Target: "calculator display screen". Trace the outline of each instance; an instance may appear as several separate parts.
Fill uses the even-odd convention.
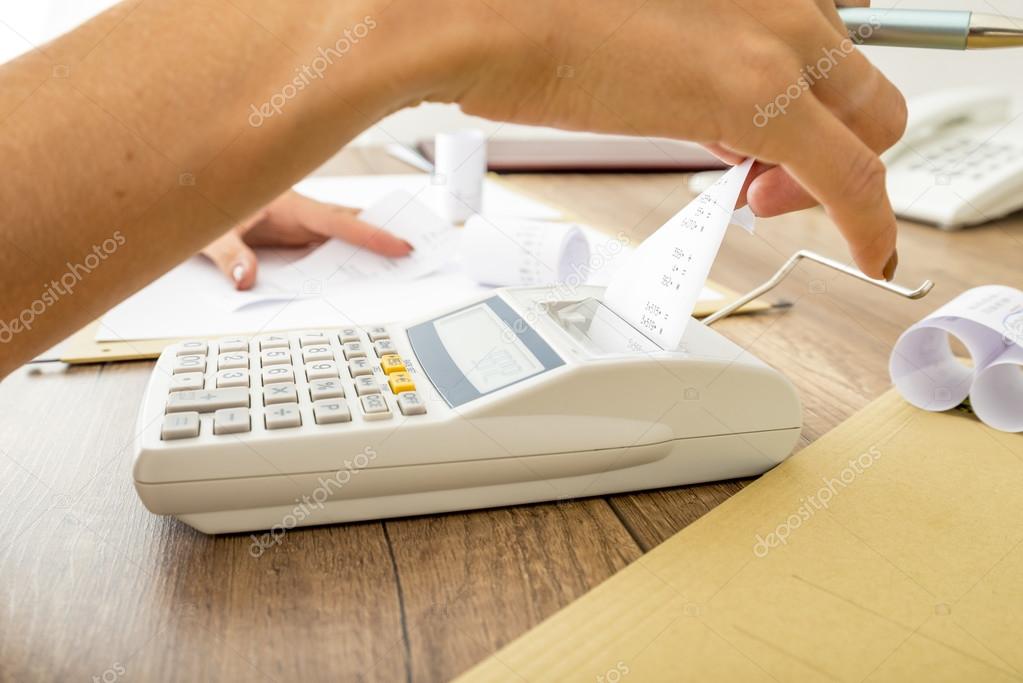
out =
[[[535,376],[565,364],[563,360],[537,332],[502,297],[494,296],[479,303],[407,329],[408,337],[420,365],[433,385],[448,404],[454,407]]]
[[[435,321],[436,332],[452,360],[464,376],[482,395],[541,372],[545,368],[504,321],[499,318],[487,304],[480,304]]]

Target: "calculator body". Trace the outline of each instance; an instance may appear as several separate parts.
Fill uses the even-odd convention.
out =
[[[575,287],[569,296],[557,286],[501,289],[448,311],[405,323],[257,335],[224,340],[183,342],[167,348],[157,362],[139,416],[134,478],[141,501],[154,513],[172,515],[205,533],[287,529],[298,526],[424,514],[589,496],[757,475],[788,457],[801,431],[801,406],[787,378],[702,323],[691,321],[679,350],[664,351],[601,303],[603,288]],[[231,373],[245,370],[246,381]]]

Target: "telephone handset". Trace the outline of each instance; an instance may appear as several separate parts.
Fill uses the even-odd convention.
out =
[[[1012,113],[1012,97],[1004,91],[990,88],[971,87],[937,92],[909,100],[909,118],[904,138],[882,157],[888,167],[888,191],[896,214],[902,217],[934,224],[943,229],[952,230],[997,219],[1023,207],[1023,116]]]

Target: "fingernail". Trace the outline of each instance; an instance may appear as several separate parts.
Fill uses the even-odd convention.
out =
[[[233,279],[236,284],[240,284],[243,279],[245,275],[246,269],[244,263],[238,263],[232,268],[231,274]]]
[[[883,276],[886,281],[892,281],[894,278],[898,263],[898,254],[896,249],[893,253],[883,270]]]
[[[412,244],[407,241],[403,240],[402,241],[407,247],[409,252],[411,252],[415,250]]]

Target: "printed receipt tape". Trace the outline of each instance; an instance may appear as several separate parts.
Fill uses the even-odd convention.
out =
[[[909,403],[926,410],[943,411],[957,406],[968,396],[976,416],[991,427],[1008,432],[1023,432],[1023,291],[1001,285],[988,285],[968,290],[905,331],[894,346],[889,365],[892,380],[898,390]],[[950,343],[950,335],[960,340],[971,356],[972,368],[955,359]]]
[[[738,223],[751,230],[752,214],[747,210],[733,210],[752,163],[750,159],[731,169],[645,240],[612,279],[606,291],[604,303],[616,313],[642,331],[663,349],[674,350],[678,347],[729,224]]]

